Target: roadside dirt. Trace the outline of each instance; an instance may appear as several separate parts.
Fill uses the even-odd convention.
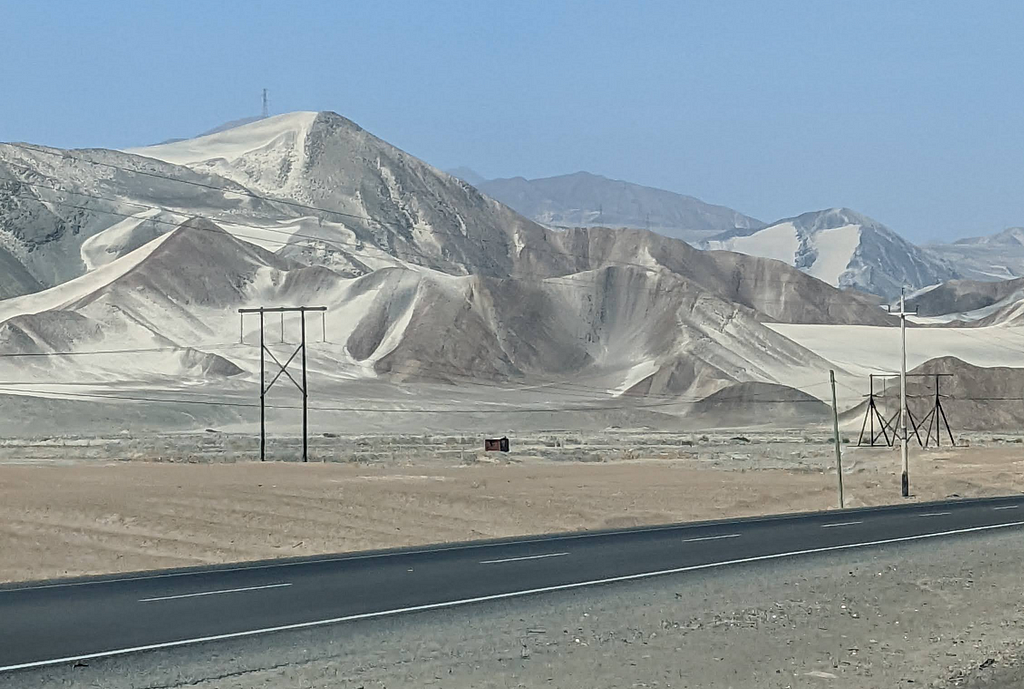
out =
[[[834,508],[837,504],[833,454],[827,442],[788,442],[754,438],[672,447],[672,458],[604,459],[600,447],[589,447],[584,457],[592,461],[558,461],[514,454],[494,463],[490,456],[366,463],[186,463],[92,460],[0,465],[0,582],[315,554],[462,540]],[[912,488],[917,500],[1004,494],[1024,491],[1024,450],[1013,442],[915,453],[912,462]],[[848,507],[898,501],[897,451],[847,448],[845,482]],[[621,447],[607,456],[622,457]]]

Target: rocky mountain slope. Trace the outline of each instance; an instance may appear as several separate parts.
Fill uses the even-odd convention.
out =
[[[247,226],[252,231],[266,226],[265,238],[280,247],[282,235],[273,229],[298,216],[291,209],[247,195],[247,190],[228,179],[195,172],[186,168],[110,150],[86,150],[70,151],[20,144],[0,144],[0,249],[21,266],[21,270],[31,278],[30,287],[51,287],[86,274],[136,249],[193,216],[212,217]]]
[[[186,141],[122,152],[100,150],[66,151],[19,145],[0,146],[0,237],[11,269],[0,314],[0,378],[29,385],[18,394],[81,395],[90,390],[213,396],[251,406],[251,387],[260,369],[254,320],[239,322],[238,307],[308,304],[328,306],[324,341],[309,356],[323,395],[390,405],[423,404],[402,385],[436,383],[478,386],[490,405],[532,386],[546,403],[557,396],[590,406],[616,400],[659,405],[687,404],[739,382],[788,383],[797,378],[823,379],[832,364],[766,326],[770,323],[893,323],[869,298],[841,290],[776,261],[726,252],[706,252],[653,232],[602,228],[547,229],[331,113],[294,113]],[[387,400],[375,400],[384,388],[358,387],[381,380],[398,383]],[[281,322],[281,339],[298,324]]]
[[[830,284],[844,288],[851,288],[888,298],[898,296],[902,285],[917,290],[959,276],[953,267],[910,243],[877,221],[845,208],[833,209],[806,213],[796,217],[782,220],[760,229],[730,231],[716,236],[701,244],[706,249],[732,251],[771,258],[787,263]]]
[[[478,186],[482,183],[487,182],[486,178],[481,175],[474,170],[466,166],[460,166],[455,168],[444,170],[449,174],[474,186]]]
[[[131,152],[232,181],[263,197],[282,199],[291,214],[301,220],[302,238],[292,241],[294,251],[304,251],[306,260],[360,274],[378,265],[396,265],[394,258],[448,272],[505,276],[525,272],[557,270],[563,265],[562,258],[537,251],[521,257],[520,247],[544,243],[545,229],[483,195],[473,187],[443,173],[366,132],[356,124],[336,114],[308,112],[271,117],[239,128],[183,142],[137,149]]]
[[[382,266],[415,263],[451,272],[503,275],[560,268],[559,258],[539,251],[520,259],[518,246],[544,242],[545,230],[468,186],[370,135],[346,119],[331,113],[299,113],[275,117],[205,137],[136,150],[134,154],[104,150],[67,151],[19,144],[0,144],[0,248],[27,272],[4,289],[12,293],[34,285],[53,286],[79,276],[134,249],[192,217],[202,216],[270,250],[288,245],[290,252],[354,275]]]
[[[1011,227],[995,234],[965,238],[955,241],[954,244],[958,246],[989,246],[1006,248],[1007,247],[1024,247],[1024,228],[1020,227]]]
[[[487,195],[544,225],[562,227],[588,227],[593,226],[643,228],[689,241],[737,228],[752,229],[763,227],[764,223],[725,207],[709,204],[693,197],[582,172],[572,174],[529,180],[521,177],[478,181],[475,185]]]
[[[5,249],[0,248],[0,300],[40,290],[42,286],[11,253]]]
[[[141,358],[126,368],[117,357],[75,363],[77,375],[100,382],[116,370],[118,377],[156,365],[160,375],[202,377],[256,370],[251,349],[225,349],[236,331],[235,309],[260,304],[324,303],[331,312],[328,340],[336,345],[321,349],[318,365],[360,375],[449,381],[527,379],[591,380],[592,395],[617,394],[699,396],[740,380],[775,381],[807,366],[824,370],[829,364],[762,325],[762,321],[783,318],[813,323],[839,314],[880,324],[887,318],[874,307],[824,285],[828,305],[804,309],[798,296],[821,284],[793,270],[789,281],[759,285],[758,259],[745,259],[751,266],[730,267],[731,285],[716,281],[726,266],[689,247],[692,263],[646,266],[612,262],[609,257],[626,253],[613,232],[584,238],[593,267],[562,276],[526,280],[475,275],[459,276],[428,270],[389,266],[354,279],[320,266],[310,266],[243,241],[205,220],[194,220],[93,272],[46,291],[0,302],[0,353],[24,354],[126,347],[178,347],[189,356],[173,351]],[[36,363],[44,373],[65,363],[59,358]],[[791,300],[769,298],[782,293],[794,294]]]

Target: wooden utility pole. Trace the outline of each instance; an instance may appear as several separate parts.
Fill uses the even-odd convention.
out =
[[[264,328],[265,324],[264,312],[261,308],[259,311],[260,331],[260,348],[261,352],[260,371],[260,460],[265,462],[265,401],[266,389],[265,380],[266,374],[265,357],[264,353],[266,349],[265,344]]]
[[[303,398],[302,409],[303,457],[303,461],[307,462],[308,446],[308,422],[307,407],[308,397],[307,374],[307,363],[305,343],[306,329],[305,310],[300,312],[302,336],[301,337],[301,363],[302,377],[301,390]]]
[[[832,403],[834,426],[834,435],[837,469],[839,504],[840,509],[845,508],[841,447],[841,441],[839,429],[837,399],[834,370],[830,370],[830,378],[832,397]]]

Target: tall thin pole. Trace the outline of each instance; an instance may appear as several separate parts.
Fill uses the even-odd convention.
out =
[[[838,420],[838,412],[836,391],[834,370],[830,370],[830,379],[832,395],[832,402],[834,425],[835,452],[836,456],[838,485],[839,505],[840,509],[845,508],[842,464],[841,449],[841,443]]]
[[[874,374],[869,374],[869,405],[870,409],[868,411],[870,418],[870,429],[871,437],[870,444],[873,446],[875,442],[874,423],[874,417],[873,410],[874,405],[873,382]]]
[[[260,310],[260,344],[261,364],[260,373],[261,377],[260,381],[261,385],[260,404],[260,457],[261,461],[265,461],[265,395],[265,356],[264,333],[264,313],[262,307]]]
[[[308,449],[307,426],[307,401],[308,397],[307,384],[306,345],[306,331],[305,310],[300,311],[302,333],[301,338],[302,374],[302,394],[303,398],[302,415],[303,447],[303,463],[308,461],[307,453]]]
[[[901,349],[900,396],[901,450],[901,493],[902,497],[909,497],[909,472],[908,449],[906,382],[906,321],[905,298],[905,288],[901,288],[900,309]]]

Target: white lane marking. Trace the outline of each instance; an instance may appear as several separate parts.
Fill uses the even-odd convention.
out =
[[[943,512],[937,512],[925,513],[917,515],[919,517],[924,517],[945,516],[953,513],[949,511],[945,511]]]
[[[576,589],[607,584],[648,579],[655,577],[727,566],[780,559],[796,556],[890,544],[1006,528],[1024,526],[1024,520],[1006,523],[965,528],[925,534],[884,539],[850,544],[827,546],[676,568],[537,588],[456,600],[291,624],[147,645],[0,667],[0,672],[47,666],[124,655],[139,652],[172,648],[203,643],[319,627],[340,623],[393,616],[408,613],[457,607],[483,602],[517,598],[530,595]]]
[[[565,556],[570,554],[567,552],[559,552],[557,553],[553,553],[529,556],[517,557],[482,561],[478,564],[495,564],[528,560],[542,559],[547,558]]]
[[[511,543],[462,543],[452,546],[402,550],[391,552],[342,555],[334,557],[256,564],[241,564],[237,566],[195,571],[153,573],[115,578],[101,578],[84,581],[60,582],[4,588],[0,586],[0,595],[11,592],[83,586],[180,577],[303,566],[315,563],[333,563],[446,552],[461,550],[483,549],[507,546]],[[697,525],[670,524],[611,531],[581,532],[544,536],[513,541],[511,544],[551,543],[560,541],[648,533],[656,533],[693,528]],[[786,513],[759,517],[744,518],[741,523],[745,525],[787,521],[793,519],[803,519],[816,513]]]
[[[862,524],[864,521],[849,521],[847,522],[833,523],[821,525],[821,528],[841,527]]]
[[[695,542],[716,540],[740,537],[741,534],[728,534],[724,535],[720,535],[703,537],[684,539],[683,538],[682,542]]]
[[[1001,510],[1016,509],[1020,506],[1018,505],[1009,505],[1005,506],[1001,506],[993,507],[993,510]]]
[[[291,583],[278,583],[276,584],[266,585],[219,590],[191,593],[141,599],[137,602],[153,602],[214,595],[228,594],[233,593],[287,587],[291,586]]]

